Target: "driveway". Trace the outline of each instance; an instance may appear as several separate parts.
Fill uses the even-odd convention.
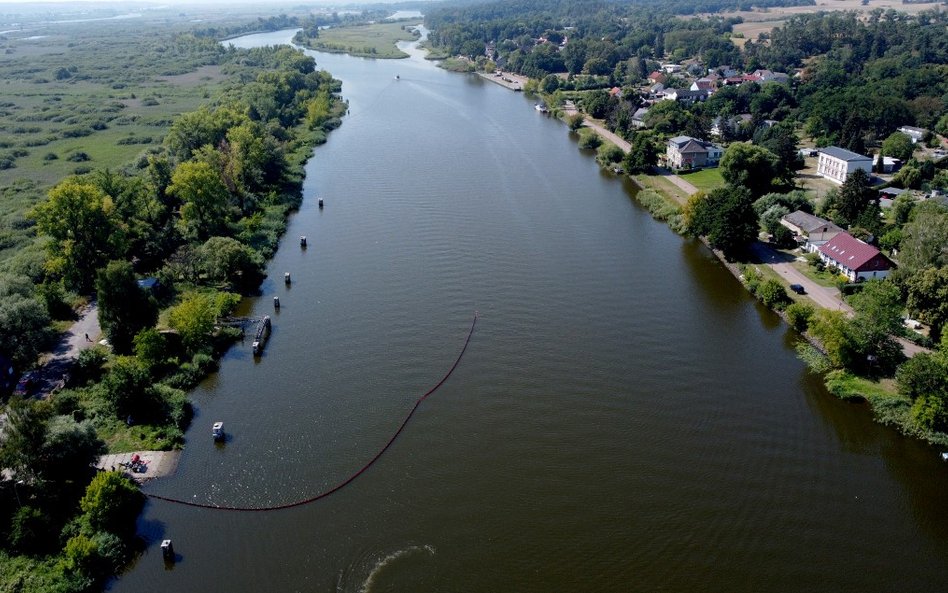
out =
[[[752,251],[757,261],[770,267],[779,274],[781,278],[789,284],[800,284],[805,288],[806,294],[814,303],[823,308],[844,311],[848,317],[854,315],[853,309],[842,300],[839,290],[834,287],[825,287],[815,282],[806,276],[792,265],[794,258],[776,250],[765,244],[758,241],[752,245]],[[904,338],[893,336],[902,347],[904,353],[908,358],[923,352],[930,352],[930,350],[917,345]]]

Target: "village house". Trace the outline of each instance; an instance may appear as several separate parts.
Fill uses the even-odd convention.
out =
[[[694,91],[706,91],[711,94],[716,88],[716,83],[712,79],[705,77],[697,79],[693,82],[689,90]]]
[[[873,156],[873,170],[886,174],[893,173],[899,170],[902,166],[902,161],[896,158],[887,156],[883,156],[882,167],[880,172],[879,165],[879,155],[877,154]]]
[[[780,224],[793,232],[798,242],[802,244],[803,249],[808,252],[813,252],[844,230],[831,222],[801,210],[796,211],[785,215],[779,220]]]
[[[634,128],[641,128],[646,127],[645,119],[648,112],[648,108],[644,107],[639,107],[633,114],[631,118],[631,122]]]
[[[850,282],[860,282],[865,280],[886,278],[894,267],[893,263],[876,248],[853,237],[843,231],[819,247],[820,258],[825,264],[835,266],[841,274],[847,277]]]
[[[910,126],[903,126],[898,129],[898,131],[909,136],[913,144],[923,140],[929,134],[927,129]]]
[[[701,101],[705,101],[710,96],[710,92],[698,90],[695,91],[686,89],[665,89],[663,96],[665,100],[673,100],[680,103],[688,105]]]
[[[665,159],[668,166],[674,169],[690,169],[717,166],[723,153],[723,148],[712,143],[687,136],[678,136],[668,140]]]
[[[764,69],[757,69],[750,76],[756,77],[759,82],[764,83],[772,82],[781,83],[788,83],[790,79],[789,75],[785,73],[772,71]]]
[[[659,71],[654,71],[648,75],[648,79],[652,84],[659,83],[664,83],[666,79],[666,75]]]
[[[871,175],[872,162],[871,158],[845,149],[833,146],[819,149],[817,169],[817,174],[840,184],[844,183],[850,174],[858,169],[864,170],[867,174]]]

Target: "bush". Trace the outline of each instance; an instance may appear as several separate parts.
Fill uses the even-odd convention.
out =
[[[53,152],[49,152],[43,156],[43,160],[46,161],[51,161],[56,160],[59,158],[57,154]]]
[[[765,306],[778,311],[782,310],[792,301],[783,286],[777,279],[768,279],[759,285],[755,294]]]
[[[798,302],[794,302],[787,307],[785,312],[789,323],[794,329],[802,333],[808,329],[809,323],[815,311],[812,305]]]
[[[617,163],[620,163],[625,155],[621,148],[610,143],[604,144],[598,149],[597,156],[597,160],[601,165],[606,166]]]
[[[582,149],[597,149],[602,144],[602,140],[594,131],[585,129],[580,134],[579,147]]]

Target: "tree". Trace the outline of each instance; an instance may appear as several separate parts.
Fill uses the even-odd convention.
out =
[[[112,259],[118,259],[123,253],[125,241],[123,232],[116,215],[113,200],[94,184],[72,176],[50,190],[47,201],[40,204],[33,211],[40,232],[50,236],[53,240],[49,243],[50,259],[46,265],[51,271],[64,277],[70,286],[85,292],[92,288],[96,270]]]
[[[167,342],[164,335],[153,327],[144,329],[135,336],[133,341],[134,345],[134,352],[136,357],[145,368],[151,371],[163,365],[167,357]]]
[[[226,288],[236,287],[240,288],[256,286],[263,277],[263,261],[259,254],[233,238],[225,237],[211,237],[198,250],[199,266],[209,280]]]
[[[943,352],[917,354],[900,366],[896,374],[896,381],[900,393],[913,400],[912,417],[918,427],[928,430],[948,431],[948,356]]]
[[[755,135],[754,143],[772,152],[777,158],[775,176],[782,184],[789,185],[793,182],[794,173],[804,167],[804,161],[799,152],[796,134],[792,124],[788,122],[782,122],[770,127],[761,127]],[[767,85],[767,87],[777,87],[783,85]]]
[[[686,207],[689,233],[706,236],[713,247],[721,249],[728,257],[735,255],[758,236],[758,220],[752,204],[752,196],[749,189],[729,185],[723,188],[718,188],[705,195],[693,196]]]
[[[648,133],[642,132],[636,132],[633,136],[630,145],[630,150],[624,158],[624,165],[627,171],[631,174],[638,174],[649,173],[653,167],[657,164],[657,151]]]
[[[178,332],[185,347],[192,353],[197,352],[206,342],[208,337],[213,330],[215,321],[218,317],[229,312],[239,300],[239,296],[228,293],[191,293],[185,297],[181,303],[173,308],[169,315],[169,325]]]
[[[894,132],[883,141],[881,148],[882,154],[898,159],[904,162],[910,159],[914,150],[914,144],[909,136],[901,132]]]
[[[746,143],[738,142],[730,145],[725,152],[720,162],[720,168],[722,176],[729,184],[747,188],[754,197],[761,196],[771,188],[778,169],[778,159],[776,155],[764,148]]]
[[[945,328],[948,323],[948,268],[928,267],[911,273],[904,279],[904,284],[907,294],[906,307],[913,315],[929,324],[931,328],[931,338],[936,341],[940,336],[945,334]]]
[[[108,373],[102,380],[105,398],[109,403],[115,416],[124,420],[130,417],[133,422],[143,423],[162,420],[162,403],[147,369],[133,357],[117,357]]]
[[[582,128],[585,121],[585,117],[581,113],[577,113],[568,117],[567,122],[568,128],[572,131],[577,131]]]
[[[105,268],[99,272],[96,284],[99,306],[99,319],[113,348],[117,353],[124,354],[131,352],[133,337],[143,329],[154,326],[158,317],[158,306],[154,299],[147,294],[139,287],[131,265],[123,261],[112,261]]]
[[[549,74],[543,78],[540,84],[540,89],[543,93],[550,94],[554,93],[559,87],[559,78],[554,74]]]
[[[85,494],[80,501],[80,507],[89,523],[95,530],[106,531],[121,535],[127,535],[134,532],[136,519],[144,503],[144,497],[135,483],[118,472],[102,472],[96,475],[87,487]]]
[[[206,162],[190,162],[179,164],[172,177],[172,182],[167,191],[182,202],[180,226],[183,234],[190,239],[204,240],[211,236],[221,234],[226,230],[230,212],[230,195],[219,174]]]
[[[843,227],[858,226],[864,227],[872,232],[877,232],[881,227],[879,212],[878,196],[871,186],[869,174],[859,168],[850,174],[837,192],[829,193],[823,205],[823,211],[838,224]]]
[[[45,402],[39,402],[14,396],[9,401],[6,410],[7,417],[0,445],[0,465],[13,470],[16,478],[32,481],[44,476],[43,455],[48,429],[47,423],[51,415],[50,406]]]
[[[912,212],[910,221],[903,228],[903,237],[899,256],[901,267],[911,269],[918,269],[930,266],[942,267],[948,264],[948,209],[932,201],[926,201],[916,205]]]
[[[0,344],[0,352],[8,355],[16,367],[22,369],[31,367],[50,340],[52,333],[49,327],[50,317],[44,304],[34,298],[29,298],[19,295],[10,295],[0,298],[0,334],[4,337]]]

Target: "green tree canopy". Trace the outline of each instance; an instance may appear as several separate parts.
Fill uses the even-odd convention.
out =
[[[80,507],[89,523],[94,529],[122,535],[134,531],[136,518],[144,503],[144,498],[135,483],[116,471],[114,472],[102,472],[96,475],[87,487],[86,492],[80,501]]]
[[[190,239],[204,240],[211,236],[222,234],[226,231],[230,218],[230,193],[222,181],[220,176],[209,163],[192,161],[180,164],[172,175],[172,182],[167,191],[182,202],[180,226],[183,234]]]
[[[910,159],[915,148],[909,136],[901,132],[894,132],[883,141],[881,148],[883,155],[895,158],[904,162]]]
[[[730,145],[725,152],[720,162],[720,169],[722,176],[729,184],[746,188],[755,197],[761,196],[771,189],[774,179],[778,172],[778,157],[773,153],[765,148],[742,142],[738,142]]]
[[[91,290],[95,277],[95,271],[111,259],[118,259],[124,252],[125,239],[123,228],[117,217],[112,199],[96,185],[72,176],[49,191],[48,200],[38,205],[33,211],[39,231],[53,238],[49,245],[50,257],[46,266],[55,274],[62,275],[70,286],[82,291]]]
[[[113,261],[98,273],[96,285],[99,305],[99,318],[111,344],[117,353],[124,354],[131,353],[133,337],[143,329],[154,326],[158,317],[157,302],[139,287],[131,265],[123,261]]]

